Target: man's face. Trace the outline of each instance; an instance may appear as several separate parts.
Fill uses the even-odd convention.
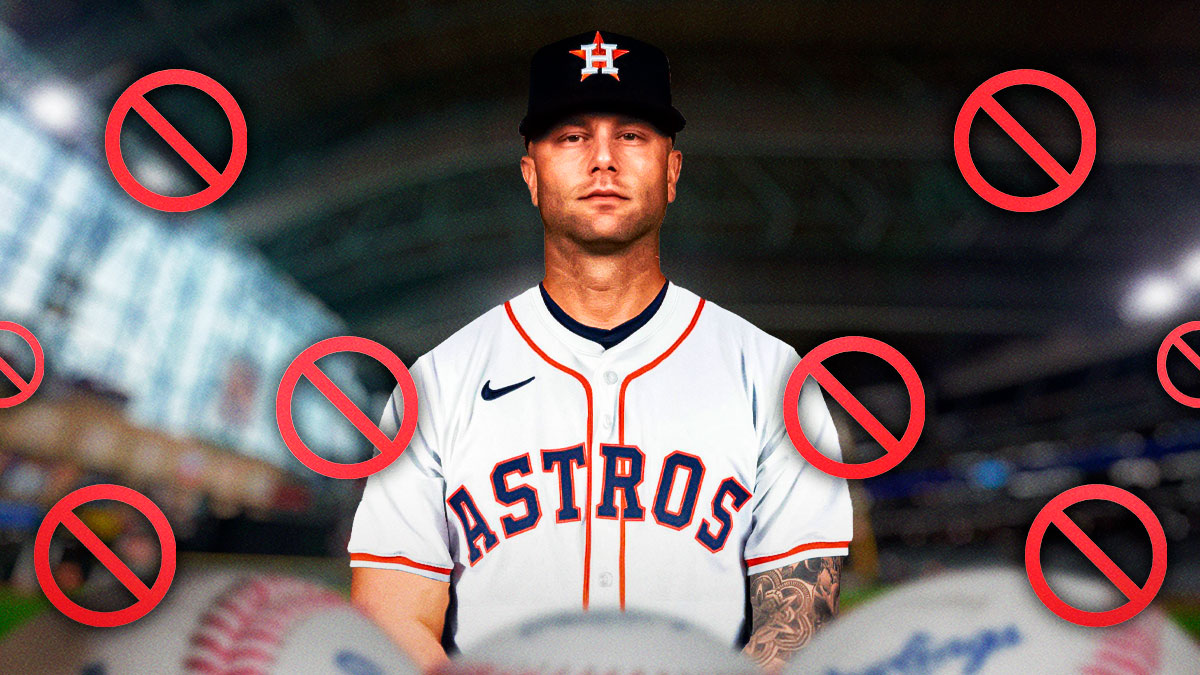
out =
[[[529,188],[533,204],[538,207],[548,235],[566,237],[587,248],[599,252],[618,250],[659,227],[665,214],[666,205],[674,200],[681,163],[681,153],[673,148],[673,142],[648,122],[628,116],[612,114],[580,114],[563,120],[529,145],[527,155],[521,159],[522,174]]]

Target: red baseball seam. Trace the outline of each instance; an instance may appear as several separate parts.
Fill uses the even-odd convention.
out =
[[[1119,672],[1131,675],[1152,675],[1152,671],[1149,664],[1142,661],[1135,660],[1131,655],[1127,653],[1108,650],[1102,650],[1099,655],[1102,658],[1108,663],[1112,663],[1121,667]]]
[[[340,605],[344,602],[337,594],[308,583],[276,578],[266,578],[235,584],[202,619],[201,626],[190,638],[191,648],[184,665],[190,672],[231,674],[236,673],[264,673],[274,663],[286,635],[297,623],[323,608]]]

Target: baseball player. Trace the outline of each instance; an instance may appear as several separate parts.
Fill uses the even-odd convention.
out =
[[[671,104],[668,60],[658,48],[608,31],[594,31],[545,46],[533,56],[528,111],[519,128],[527,143],[520,170],[544,224],[545,276],[541,283],[485,313],[416,361],[411,370],[420,401],[416,432],[401,458],[368,479],[349,542],[353,597],[424,668],[446,660],[446,648],[468,649],[491,632],[551,611],[633,607],[677,616],[738,647],[769,669],[778,668],[837,612],[841,556],[848,554],[852,513],[846,482],[818,471],[802,458],[786,433],[782,407],[785,384],[800,358],[794,349],[719,306],[665,279],[659,264],[659,235],[667,204],[674,201],[682,160],[673,143],[685,120]],[[836,433],[818,386],[810,379],[802,390],[799,416],[807,438],[828,457],[841,459]],[[382,429],[391,436],[400,424],[398,388],[383,414]]]

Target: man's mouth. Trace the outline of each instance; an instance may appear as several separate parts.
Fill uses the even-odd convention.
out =
[[[623,200],[628,198],[613,190],[605,190],[594,190],[588,193],[581,198],[587,200],[591,199],[604,200]]]

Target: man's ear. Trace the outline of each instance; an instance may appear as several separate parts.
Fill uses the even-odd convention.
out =
[[[532,204],[536,207],[538,207],[536,166],[535,161],[528,153],[520,159],[520,167],[524,181],[525,181],[529,190]]]
[[[681,171],[682,155],[679,150],[672,149],[669,153],[668,157],[667,172],[667,199],[668,203],[674,202],[676,195],[676,186]]]

